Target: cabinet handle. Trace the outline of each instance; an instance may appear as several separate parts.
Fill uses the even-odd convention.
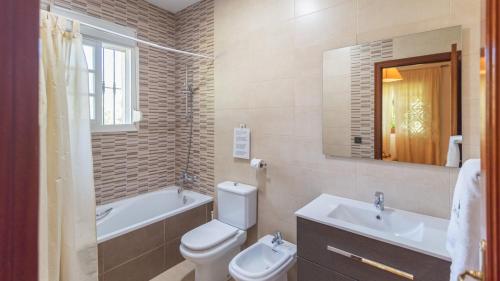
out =
[[[410,280],[414,280],[414,278],[413,274],[408,273],[404,271],[391,267],[375,261],[361,257],[356,255],[337,248],[331,246],[327,246],[327,250],[351,259],[371,266],[376,268],[396,275]]]

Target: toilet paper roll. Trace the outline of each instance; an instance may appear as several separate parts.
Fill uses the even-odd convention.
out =
[[[250,163],[250,166],[255,169],[261,169],[266,167],[266,163],[263,161],[265,160],[253,158]]]

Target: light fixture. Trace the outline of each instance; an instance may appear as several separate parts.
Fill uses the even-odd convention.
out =
[[[481,56],[480,63],[480,75],[486,75],[486,63],[484,55],[482,58]]]
[[[403,80],[403,79],[398,69],[396,68],[384,68],[383,71],[383,82],[394,82]]]

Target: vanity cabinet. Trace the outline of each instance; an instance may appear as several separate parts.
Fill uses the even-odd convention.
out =
[[[299,270],[298,273],[298,280],[304,280],[325,281],[357,281],[341,274],[318,265],[305,259],[299,257],[297,260]]]
[[[406,281],[410,280],[423,281],[448,281],[450,274],[450,262],[394,245],[383,242],[326,225],[298,217],[297,222],[298,268],[298,281]]]

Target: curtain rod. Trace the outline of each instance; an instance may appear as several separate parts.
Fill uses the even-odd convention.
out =
[[[185,55],[193,56],[201,58],[214,60],[215,58],[212,56],[184,51],[175,49],[170,47],[163,46],[159,44],[151,42],[130,36],[123,34],[104,28],[91,24],[81,21],[77,21],[82,25],[83,25],[102,31],[118,36],[135,41],[139,43],[160,49],[165,51],[177,53]],[[67,18],[70,20],[75,20],[73,19]]]
[[[93,25],[85,22],[79,21],[80,24],[83,25],[102,31],[115,35],[125,38],[153,47],[167,51],[187,55],[214,60],[214,57],[209,56],[207,55],[194,53],[175,49],[173,48],[164,46],[151,42],[140,39],[130,36],[126,35]]]

